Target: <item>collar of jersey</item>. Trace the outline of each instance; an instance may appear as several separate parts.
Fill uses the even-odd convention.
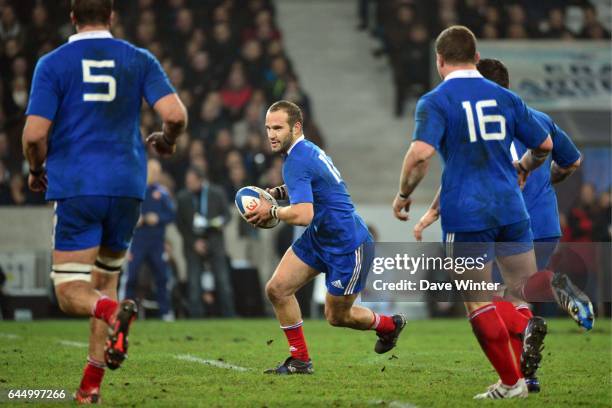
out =
[[[75,41],[89,39],[96,39],[113,38],[113,35],[109,31],[105,30],[101,30],[97,31],[87,31],[82,33],[78,33],[73,35],[68,38],[70,43]]]
[[[446,76],[443,81],[446,81],[451,79],[462,78],[483,78],[482,74],[477,70],[473,69],[469,69],[465,70],[460,70],[454,71]]]
[[[294,147],[300,142],[306,139],[304,135],[299,136],[296,140],[287,151],[287,155],[289,155]]]

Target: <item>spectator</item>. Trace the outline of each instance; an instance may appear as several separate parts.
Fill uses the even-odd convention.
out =
[[[40,44],[49,43],[56,45],[58,42],[58,37],[48,19],[48,12],[44,5],[38,3],[32,10],[32,23],[27,30],[27,43],[26,47],[30,53],[32,53],[31,57],[35,57],[34,51]]]
[[[174,204],[167,189],[160,184],[162,174],[160,162],[155,159],[149,159],[147,167],[147,186],[144,200],[142,206],[141,213],[130,249],[127,277],[125,285],[125,298],[130,299],[138,298],[136,291],[138,280],[138,275],[143,264],[147,264],[155,279],[156,295],[160,316],[163,320],[170,321],[175,319],[170,307],[170,303],[167,285],[169,268],[165,251],[165,236],[166,226],[174,220],[175,214]]]
[[[589,39],[610,39],[611,33],[605,29],[599,21],[597,17],[597,12],[596,8],[591,5],[583,8],[583,28],[580,34],[580,38]]]
[[[595,242],[610,242],[612,235],[612,218],[611,195],[611,191],[606,191],[601,194],[598,199],[596,205],[595,214],[593,218],[594,221],[593,238]]]
[[[178,193],[177,223],[184,241],[184,252],[187,263],[190,311],[190,317],[202,317],[204,312],[203,292],[201,282],[202,273],[208,269],[214,276],[216,297],[221,316],[230,317],[235,315],[233,292],[226,256],[223,229],[230,217],[227,200],[224,191],[219,187],[209,182],[202,170],[191,168],[187,171],[186,180],[186,189]]]
[[[263,84],[265,69],[265,63],[262,51],[261,43],[254,39],[246,41],[243,45],[241,52],[241,56],[248,81],[253,87],[261,87]]]
[[[595,202],[596,198],[595,193],[595,189],[593,185],[587,183],[582,186],[578,202],[570,210],[568,218],[568,226],[571,233],[571,241],[576,242],[592,242],[594,237],[593,232],[594,227],[593,223],[595,214]]]
[[[18,173],[13,173],[10,177],[8,184],[2,191],[2,196],[0,196],[0,205],[19,205],[19,206],[27,204],[26,199],[27,201],[26,188],[25,181],[22,175]]]
[[[16,16],[13,6],[5,5],[2,10],[2,13],[0,17],[0,40],[5,41],[12,38],[21,41],[23,33],[21,26]]]
[[[0,205],[7,205],[11,204],[10,195],[10,174],[3,161],[0,159]]]
[[[234,122],[238,120],[242,115],[245,106],[250,99],[253,91],[249,84],[247,83],[244,72],[243,67],[240,63],[235,63],[232,67],[225,86],[220,90],[220,94],[224,108],[229,112],[230,119]]]
[[[278,56],[272,60],[270,69],[266,73],[266,85],[267,100],[271,101],[275,101],[280,99],[285,90],[287,82],[290,76],[290,71],[288,63],[284,56]]]
[[[217,92],[210,92],[207,96],[203,103],[201,105],[200,114],[192,126],[192,130],[194,137],[201,139],[207,144],[211,144],[214,140],[215,136],[220,129],[229,127],[230,123],[223,110],[221,95]]]
[[[565,35],[572,35],[570,31],[566,28],[565,23],[565,15],[564,11],[560,8],[554,8],[549,11],[548,17],[548,21],[544,23],[542,29],[544,38],[560,38]]]

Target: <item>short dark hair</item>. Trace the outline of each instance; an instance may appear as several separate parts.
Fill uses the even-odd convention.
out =
[[[113,0],[72,0],[72,5],[71,10],[78,25],[97,24],[108,24],[110,20],[113,7]]]
[[[442,56],[445,61],[450,64],[476,63],[476,38],[472,31],[466,27],[457,25],[449,27],[441,32],[437,38],[435,44],[436,53]]]
[[[294,125],[299,122],[303,125],[303,115],[301,110],[299,106],[292,102],[284,100],[276,102],[269,107],[268,111],[270,112],[283,111],[287,113],[288,117],[288,122],[291,129]]]
[[[500,60],[494,59],[482,59],[478,62],[477,67],[478,71],[487,79],[492,81],[505,88],[509,88],[509,73],[507,67]]]

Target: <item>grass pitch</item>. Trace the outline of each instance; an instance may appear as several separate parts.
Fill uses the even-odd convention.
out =
[[[539,372],[543,390],[525,400],[473,402],[472,397],[498,379],[481,351],[466,320],[434,320],[409,322],[395,349],[383,356],[373,353],[375,333],[334,328],[321,321],[306,321],[305,331],[315,369],[315,375],[279,377],[261,374],[263,370],[283,360],[288,354],[286,341],[275,320],[209,320],[166,323],[155,321],[137,321],[130,335],[130,356],[121,369],[107,372],[102,389],[102,402],[108,406],[205,406],[268,407],[287,406],[418,407],[499,405],[508,406],[612,406],[612,340],[610,320],[599,319],[593,332],[584,335],[569,319],[550,320],[543,365]],[[87,353],[88,323],[84,321],[0,322],[0,390],[5,393],[10,389],[66,389],[72,392],[77,388]],[[45,405],[58,407],[56,402]]]

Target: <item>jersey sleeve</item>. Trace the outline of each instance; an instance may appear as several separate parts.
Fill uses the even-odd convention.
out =
[[[52,71],[52,68],[48,58],[41,58],[37,64],[33,76],[30,94],[26,115],[35,115],[43,117],[51,121],[55,119],[60,99],[59,84],[56,77]]]
[[[309,203],[313,203],[312,183],[312,171],[306,165],[299,161],[295,160],[285,164],[284,171],[284,181],[288,190],[290,204]]]
[[[158,100],[165,96],[176,92],[159,62],[149,51],[143,50],[145,61],[145,68],[143,80],[143,90],[144,96],[149,106],[153,107]]]
[[[552,158],[560,167],[565,168],[569,167],[577,161],[581,156],[580,152],[566,132],[553,123],[553,131],[551,135],[553,142]]]
[[[413,140],[415,141],[419,140],[439,149],[443,137],[445,132],[446,124],[446,119],[439,107],[434,103],[430,97],[426,96],[420,98],[416,106],[415,115],[415,127],[413,135]]]
[[[512,95],[515,111],[515,118],[516,128],[515,137],[525,145],[529,149],[537,148],[545,141],[549,134],[547,130],[543,127],[521,98],[514,94]]]

